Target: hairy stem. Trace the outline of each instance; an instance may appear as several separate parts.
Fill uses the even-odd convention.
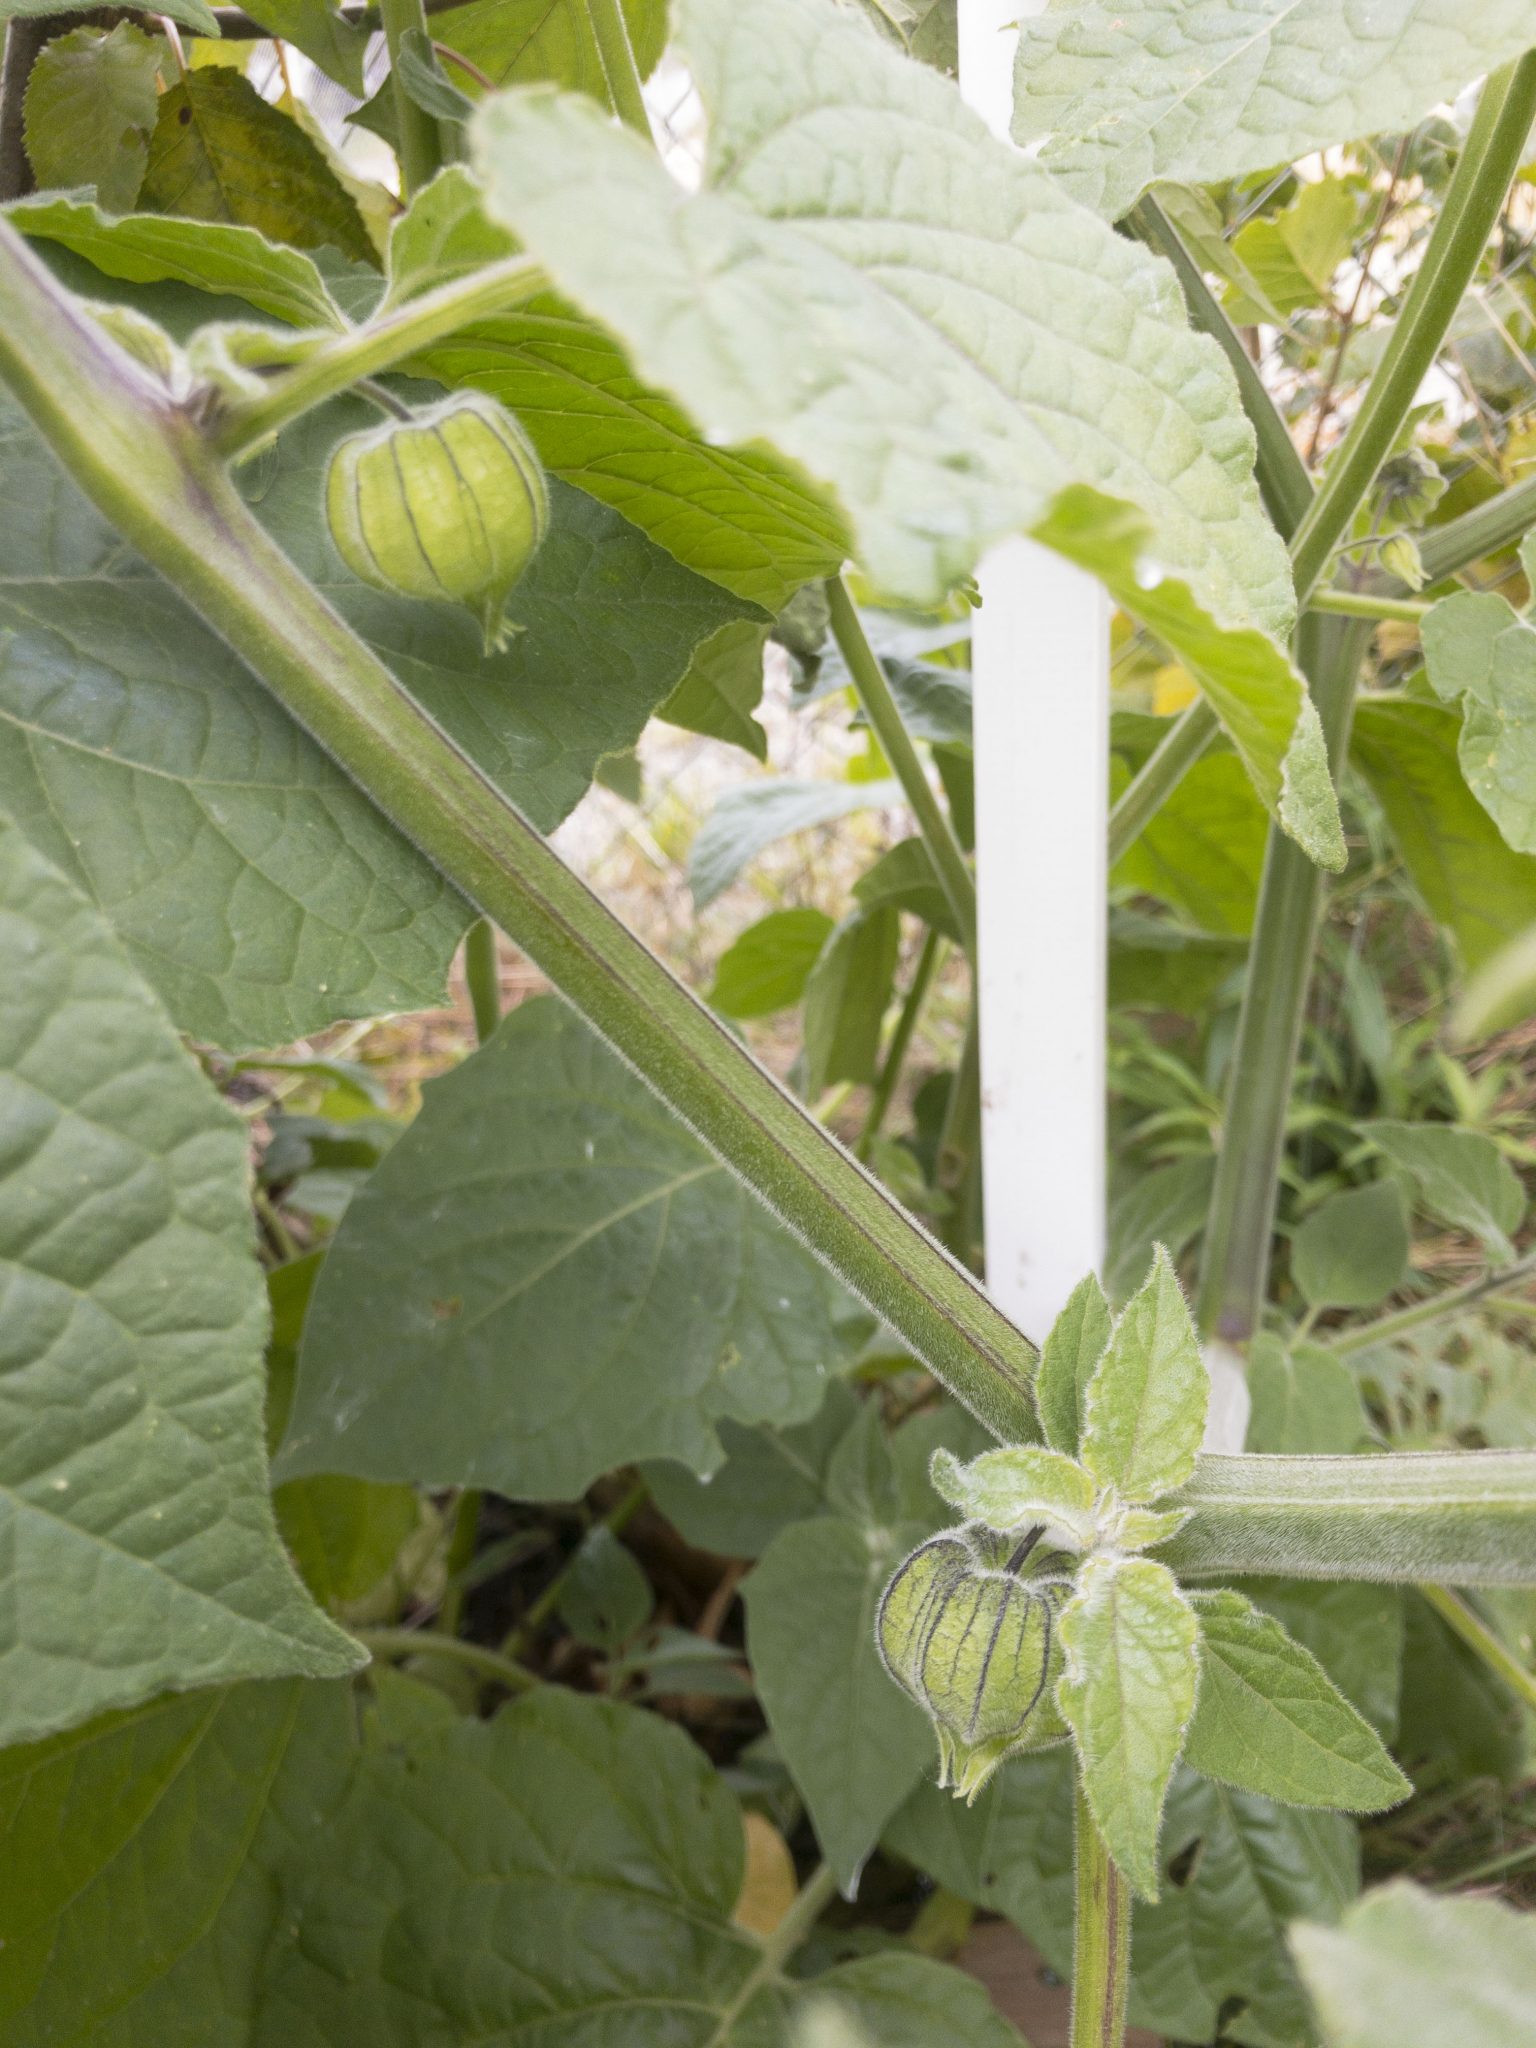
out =
[[[464,969],[478,1043],[483,1044],[497,1028],[501,1017],[500,981],[495,929],[487,919],[479,918],[471,926],[464,941]]]
[[[623,8],[623,0],[586,0],[586,10],[613,107],[622,121],[647,139],[651,140],[651,128],[643,96],[642,85]]]
[[[1330,460],[1323,482],[1295,534],[1292,551],[1298,601],[1304,605],[1351,526],[1399,432],[1425,375],[1431,368],[1480,261],[1536,116],[1536,56],[1535,52],[1490,74],[1424,258],[1382,359],[1346,435]]]
[[[910,1046],[945,944],[942,935],[929,927],[873,1089],[867,1115],[854,1149],[856,1158],[865,1161],[879,1135],[901,1077]]]
[[[1327,1334],[1312,1340],[1337,1354],[1345,1355],[1394,1341],[1400,1336],[1451,1319],[1480,1301],[1499,1294],[1512,1285],[1536,1273],[1536,1250],[1511,1264],[1495,1269],[1463,1284],[1366,1323]]]
[[[975,958],[977,911],[974,878],[951,821],[935,792],[904,723],[884,671],[865,634],[859,615],[841,575],[826,580],[832,632],[868,721],[913,810],[932,865],[958,925],[968,956]]]
[[[1188,1484],[1159,1505],[1192,1511],[1191,1521],[1156,1554],[1178,1572],[1202,1575],[1280,1574],[1302,1578],[1492,1586],[1530,1584],[1536,1576],[1536,1451],[1459,1451],[1328,1457],[1205,1454]]]
[[[1070,2048],[1120,2048],[1124,2041],[1130,1965],[1131,1903],[1129,1888],[1107,1849],[1079,1780],[1076,1787],[1074,1841],[1075,1863],[1075,1915]]]
[[[380,0],[381,19],[388,49],[402,198],[408,198],[429,182],[442,166],[442,144],[437,122],[409,93],[400,65],[400,45],[407,34],[416,29],[426,38],[426,24],[422,0]]]
[[[1494,1672],[1517,1695],[1528,1710],[1536,1713],[1536,1676],[1512,1654],[1508,1647],[1465,1598],[1449,1588],[1425,1583],[1419,1587],[1421,1595],[1441,1618],[1490,1670]]]
[[[360,328],[319,342],[298,364],[274,376],[268,391],[227,404],[213,430],[213,444],[222,455],[237,458],[295,419],[358,382],[387,370],[476,320],[522,305],[548,288],[547,275],[529,258],[518,256],[500,261],[411,299]]]
[[[1004,1441],[1032,1435],[1034,1348],[973,1281],[828,1134],[592,892],[329,606],[262,529],[183,412],[54,281],[6,222],[0,222],[0,371],[65,466],[103,513],[236,650],[283,705],[441,872],[540,966],[565,996],[719,1157],[882,1318],[902,1335],[932,1372]]]

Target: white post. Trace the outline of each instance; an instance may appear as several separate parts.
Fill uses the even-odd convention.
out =
[[[1109,606],[1098,582],[1033,542],[1019,539],[992,550],[978,572],[983,604],[973,619],[983,1153],[988,1286],[1001,1307],[1038,1341],[1085,1272],[1102,1269],[1105,1245],[1105,997]],[[961,92],[1000,137],[1007,138],[1012,106],[1013,22],[1044,9],[1044,0],[958,0]]]

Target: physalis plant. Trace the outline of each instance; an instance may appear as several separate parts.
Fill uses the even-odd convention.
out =
[[[1073,1741],[1088,1803],[1110,1851],[1140,1896],[1158,1896],[1158,1834],[1168,1786],[1181,1759],[1210,1778],[1295,1805],[1370,1811],[1393,1805],[1412,1789],[1370,1726],[1280,1623],[1236,1591],[1181,1587],[1168,1565],[1145,1553],[1169,1542],[1188,1519],[1177,1492],[1192,1476],[1206,1421],[1209,1376],[1169,1254],[1158,1247],[1148,1279],[1117,1320],[1092,1275],[1076,1289],[1043,1348],[1035,1393],[1046,1444],[990,1450],[965,1466],[942,1449],[932,1459],[933,1486],[965,1519],[921,1545],[894,1573],[876,1620],[879,1650],[893,1678],[930,1714],[939,1740],[941,1781],[970,1802],[1007,1757],[1056,1742]]]

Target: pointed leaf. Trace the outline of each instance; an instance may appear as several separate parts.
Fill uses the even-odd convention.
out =
[[[761,852],[780,838],[830,823],[861,810],[890,808],[905,802],[898,783],[884,780],[875,782],[808,781],[777,777],[743,784],[722,796],[692,843],[688,865],[689,883],[695,907],[701,910],[729,887]]]
[[[1107,1299],[1096,1275],[1088,1274],[1074,1290],[1043,1343],[1034,1394],[1048,1445],[1072,1458],[1079,1450],[1083,1395],[1109,1341],[1113,1322]]]
[[[334,1675],[355,1667],[363,1655],[311,1605],[279,1547],[267,1492],[262,1419],[266,1295],[252,1245],[244,1126],[218,1099],[98,913],[10,825],[0,825],[0,1132],[0,1295],[5,1299],[0,1518],[7,1560],[0,1740],[17,1742],[163,1690],[258,1676]]]
[[[611,1468],[644,1457],[674,1457],[704,1473],[721,1462],[717,1420],[796,1422],[814,1412],[839,1348],[821,1267],[563,1004],[549,998],[520,1005],[477,1054],[426,1087],[423,1110],[352,1201],[324,1263],[308,1318],[287,1438],[278,1462],[283,1478],[324,1471],[437,1484],[484,1484],[517,1498],[570,1499]]]
[[[836,1081],[871,1082],[876,1073],[883,1019],[891,998],[900,937],[898,913],[887,904],[875,910],[857,910],[835,927],[808,978],[805,991],[804,1039],[808,1089],[812,1097]]]
[[[333,247],[346,257],[365,264],[377,259],[355,202],[337,180],[317,147],[291,118],[266,102],[242,74],[223,66],[189,71],[162,97],[139,202],[144,211],[250,226],[274,241],[300,248]]]
[[[1067,1455],[1033,1446],[1013,1446],[985,1453],[964,1466],[946,1449],[935,1450],[929,1474],[934,1489],[968,1521],[979,1521],[998,1533],[1018,1533],[1039,1522],[1047,1526],[1046,1542],[1065,1540],[1077,1549],[1087,1549],[1093,1541],[1095,1488],[1090,1475]]]
[[[12,204],[5,215],[18,230],[31,237],[58,243],[86,259],[105,276],[133,283],[180,282],[210,293],[232,295],[258,311],[299,327],[343,329],[346,323],[313,260],[301,251],[269,240],[257,228],[230,223],[135,214],[117,218],[89,199],[75,195],[39,194]]]
[[[471,0],[469,5],[447,9],[433,27],[448,46],[471,60],[498,85],[552,81],[587,94],[606,105],[609,98],[605,69],[588,10],[581,0]],[[622,0],[622,11],[641,78],[648,76],[660,57],[666,38],[667,14],[665,0]]]
[[[1022,142],[1051,136],[1043,158],[1076,195],[1110,218],[1117,218],[1155,178],[1185,179],[1202,184],[1269,168],[1334,144],[1416,125],[1434,106],[1531,45],[1532,30],[1526,0],[1480,0],[1476,8],[1457,8],[1451,0],[1382,0],[1342,21],[1335,0],[1054,0],[1043,19],[1026,23],[1018,54],[1014,134]]]
[[[1184,1747],[1185,1762],[1206,1776],[1286,1803],[1358,1812],[1383,1810],[1409,1796],[1413,1788],[1390,1757],[1376,1732],[1336,1689],[1315,1657],[1287,1634],[1281,1623],[1233,1591],[1195,1592],[1189,1595],[1199,1620],[1201,1671],[1197,1706]]]
[[[1068,1662],[1057,1691],[1060,1710],[1072,1726],[1088,1802],[1111,1853],[1140,1897],[1156,1900],[1159,1890],[1158,1839],[1164,1803],[1194,1710],[1198,1668],[1196,1619],[1168,1569],[1148,1558],[1092,1559],[1083,1569],[1077,1593],[1061,1613],[1059,1627]]]
[[[749,619],[730,622],[695,649],[692,664],[671,695],[659,708],[658,715],[673,725],[736,745],[762,762],[767,758],[767,733],[751,714],[761,700],[764,680],[764,652],[768,625]]]
[[[1327,2048],[1402,2048],[1406,2042],[1432,2043],[1441,2048],[1513,2048],[1529,2040],[1536,2003],[1536,1917],[1491,1898],[1439,1898],[1401,1880],[1373,1892],[1351,1908],[1337,1928],[1299,1923],[1290,1936],[1296,1959],[1316,2007]]]
[[[1210,1383],[1184,1296],[1166,1249],[1158,1246],[1148,1278],[1116,1323],[1112,1336],[1088,1383],[1083,1404],[1082,1461],[1102,1486],[1114,1485],[1124,1499],[1145,1503],[1178,1486],[1191,1476],[1205,1426]]]
[[[911,913],[958,945],[963,943],[958,921],[936,873],[926,846],[921,837],[910,837],[891,846],[853,885],[854,898],[866,911],[886,906]]]
[[[641,375],[675,394],[712,441],[768,444],[816,478],[853,524],[855,551],[884,590],[930,603],[968,573],[988,541],[1027,528],[1110,581],[1115,598],[1170,640],[1212,693],[1268,803],[1319,859],[1343,858],[1321,737],[1298,677],[1261,632],[1227,646],[1224,628],[1283,628],[1289,609],[1282,552],[1258,505],[1235,387],[1211,344],[1191,334],[1165,271],[1066,203],[1029,161],[994,144],[945,79],[908,62],[832,0],[769,0],[745,12],[723,0],[684,0],[680,31],[711,120],[710,190],[684,200],[653,155],[578,99],[531,94],[486,104],[474,124],[490,204],[577,301],[627,342]],[[856,159],[830,141],[855,124],[867,142]],[[893,187],[886,165],[898,153],[912,174]],[[984,222],[962,194],[995,195]]]

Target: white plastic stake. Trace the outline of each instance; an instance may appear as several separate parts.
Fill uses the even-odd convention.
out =
[[[973,618],[983,1152],[988,1286],[1001,1307],[1038,1341],[1085,1272],[1103,1269],[1105,1222],[1105,974],[1109,605],[1098,582],[1033,542],[1017,539],[990,552],[978,572],[983,604]],[[1044,9],[1044,0],[959,0],[960,83],[963,95],[1002,139],[1009,131],[1016,21]]]

